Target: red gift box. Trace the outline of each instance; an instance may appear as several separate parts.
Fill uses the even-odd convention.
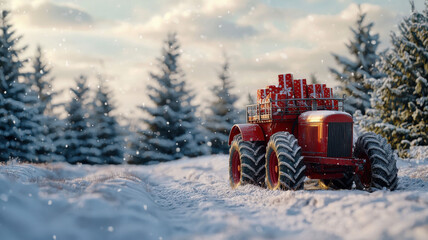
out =
[[[326,88],[326,84],[315,84],[320,86],[318,88],[318,86],[316,87],[317,91],[317,93],[320,93],[320,96],[323,97],[324,97],[324,89]]]
[[[279,74],[278,77],[280,81],[280,86],[281,84],[281,80],[283,81],[287,80],[292,81],[293,79],[293,75],[290,73],[286,73],[288,74]]]
[[[286,94],[288,98],[292,98],[293,96],[293,79],[292,74],[280,74],[279,76],[278,74],[278,79],[279,83],[278,88],[280,89],[280,93],[285,94]]]
[[[324,88],[323,91],[324,98],[331,98],[332,96],[332,88]],[[332,108],[332,100],[325,100],[325,107],[327,110],[331,110]]]
[[[322,94],[322,85],[326,85],[324,84],[315,84],[315,87],[316,93]]]
[[[316,84],[316,88],[318,96],[316,97],[320,98],[324,98],[324,89],[326,88],[326,84]],[[320,109],[325,108],[325,100],[317,100],[317,104]]]
[[[272,100],[272,110],[273,114],[274,114],[278,112],[292,114],[297,114],[298,110],[295,105],[293,100],[290,100],[286,94],[281,94],[271,93],[267,96],[270,97],[267,99]]]
[[[317,109],[324,109],[325,107],[325,101],[323,100],[317,100]],[[318,98],[322,98],[324,97],[320,94],[322,93],[316,93],[316,97]]]
[[[278,93],[280,92],[280,88],[275,85],[269,85],[265,87],[267,88],[265,89],[267,89],[270,91],[266,94],[273,93]]]
[[[284,100],[288,99],[288,96],[284,94],[278,93],[271,93],[268,95],[268,99],[272,102],[272,107],[277,108],[285,108],[286,104],[286,101]]]
[[[338,111],[339,110],[338,105],[339,101],[337,100],[332,100],[332,110],[337,110]]]
[[[265,100],[269,92],[269,89],[258,89],[257,92],[257,102],[258,104],[262,104],[264,100],[264,98]]]
[[[294,96],[299,99],[306,98],[307,94],[307,86],[306,79],[295,79],[297,80],[293,80],[293,84]],[[307,106],[305,101],[303,100],[297,100],[296,102],[296,106],[298,106],[299,111],[303,112],[303,111],[307,110]]]
[[[293,81],[293,86],[294,94],[295,98],[306,98],[307,92],[307,88],[306,79],[297,79]]]
[[[324,93],[324,89],[328,88],[326,86],[326,84],[321,84],[321,96],[325,98]]]
[[[311,85],[307,85],[307,98],[316,98],[316,84],[309,84]]]
[[[294,102],[294,100],[291,100],[286,94],[276,93],[270,93],[267,98],[267,102],[272,101],[272,112],[274,115],[279,112],[282,113],[293,114],[297,114],[302,111],[297,108]]]
[[[326,100],[326,108],[330,110],[338,110],[338,100]],[[333,89],[331,88],[327,88],[324,90],[324,94],[325,98],[334,98],[333,91]]]
[[[326,84],[311,84],[307,86],[307,93],[308,98],[317,99],[317,98],[321,98],[325,95],[321,93],[321,89],[324,87],[322,86]],[[324,108],[325,104],[324,100],[316,100],[317,102],[317,109],[321,109]]]

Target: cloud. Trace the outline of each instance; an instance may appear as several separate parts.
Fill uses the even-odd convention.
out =
[[[309,15],[295,21],[290,30],[289,35],[295,40],[299,39],[314,47],[323,47],[333,49],[338,44],[342,45],[351,38],[351,34],[350,27],[354,27],[358,14],[358,4],[350,4],[348,7],[338,14],[334,15]],[[391,30],[391,23],[397,22],[397,14],[391,11],[372,4],[362,4],[361,8],[363,12],[367,13],[366,24],[371,21],[374,21],[373,31],[380,34],[382,40],[388,37]]]
[[[239,11],[240,10],[252,2],[249,0],[236,0],[232,1],[228,0],[206,0],[202,2],[201,10],[204,14],[209,15],[218,16],[219,13],[223,13]],[[201,1],[188,1],[189,4],[194,4]]]
[[[240,24],[231,17],[232,11],[238,9],[236,3],[230,3],[231,1],[204,1],[203,5],[193,4],[194,1],[185,1],[172,6],[164,12],[153,15],[149,20],[144,23],[132,23],[124,21],[118,22],[114,30],[119,35],[136,37],[157,41],[164,38],[167,32],[178,32],[184,41],[189,42],[208,41],[231,40],[237,40],[256,35],[257,31],[254,27],[247,24]]]
[[[192,88],[197,89],[199,93],[197,99],[202,105],[206,104],[207,89],[216,82],[216,74],[221,62],[222,51],[226,51],[231,58],[231,68],[237,91],[242,95],[248,92],[254,93],[257,88],[261,88],[268,84],[275,84],[277,73],[292,72],[298,77],[309,78],[311,73],[315,73],[320,80],[332,86],[337,84],[327,69],[336,65],[330,53],[334,52],[346,55],[347,51],[345,45],[352,36],[349,27],[354,25],[357,17],[358,9],[357,4],[352,4],[335,15],[325,14],[304,15],[297,10],[276,8],[253,1],[245,1],[243,6],[229,6],[231,10],[221,5],[210,8],[205,5],[189,4],[189,2],[182,2],[151,16],[147,22],[140,23],[121,21],[114,26],[112,35],[125,39],[132,39],[137,43],[147,46],[152,46],[154,50],[142,63],[131,68],[124,66],[119,68],[124,72],[128,69],[127,82],[133,86],[130,91],[124,87],[127,97],[135,102],[148,101],[140,95],[148,81],[146,73],[154,68],[150,64],[160,52],[160,43],[165,37],[167,31],[177,31],[183,52],[180,62],[185,72]],[[367,20],[375,22],[375,33],[380,31],[381,37],[386,39],[391,28],[391,23],[397,15],[376,5],[362,4],[363,11],[367,12]],[[131,51],[129,57],[135,61]]]
[[[302,15],[303,11],[299,9],[274,7],[270,6],[260,3],[255,2],[255,3],[251,5],[246,13],[242,14],[239,19],[238,22],[242,24],[261,25],[263,26],[265,23],[273,21],[280,21],[284,26],[290,21]]]
[[[13,5],[14,12],[17,16],[16,18],[17,24],[40,27],[44,28],[51,27],[82,27],[86,28],[93,24],[94,21],[90,14],[81,9],[74,5],[68,4],[60,4],[54,3],[46,0],[44,1],[37,1],[30,3],[19,2],[19,4]]]
[[[327,68],[337,66],[330,54],[334,52],[343,55],[348,54],[345,45],[353,35],[348,27],[354,26],[358,12],[356,4],[343,4],[343,9],[335,14],[307,14],[308,9],[292,9],[292,4],[276,6],[255,0],[220,1],[216,0],[199,1],[195,0],[169,1],[167,6],[163,6],[155,11],[142,3],[134,14],[143,16],[126,18],[114,16],[106,19],[98,18],[96,22],[90,14],[77,5],[61,4],[45,1],[12,0],[16,4],[13,9],[19,13],[13,23],[19,22],[25,25],[17,28],[32,45],[38,41],[48,49],[59,88],[71,86],[73,78],[81,73],[89,74],[95,85],[94,75],[99,71],[109,76],[111,86],[117,96],[120,112],[127,112],[135,108],[136,104],[149,103],[144,87],[150,82],[148,71],[156,71],[155,60],[160,54],[161,45],[168,31],[177,31],[183,53],[179,62],[186,74],[190,87],[197,91],[197,102],[203,106],[207,104],[211,95],[207,89],[217,83],[217,73],[223,60],[222,55],[225,50],[230,58],[232,76],[236,86],[235,90],[242,98],[244,103],[247,92],[254,94],[257,89],[277,82],[277,73],[293,72],[296,77],[309,78],[311,73],[315,73],[320,81],[326,82],[331,86],[337,84],[329,73]],[[373,31],[379,34],[386,47],[392,24],[396,23],[397,14],[374,4],[362,4],[363,11],[367,12],[367,22],[374,21],[375,25]],[[84,31],[88,25],[93,25],[90,31]],[[103,0],[97,0],[96,6],[103,4]],[[112,4],[111,0],[104,4]],[[46,27],[57,28],[53,30]]]
[[[271,34],[266,33],[263,42],[278,40],[278,47],[270,51],[256,51],[250,58],[244,57],[238,60],[235,66],[240,75],[247,75],[246,79],[238,78],[239,85],[247,85],[250,92],[254,92],[256,88],[264,87],[268,81],[264,81],[261,85],[261,79],[266,79],[269,75],[269,83],[276,83],[276,74],[284,72],[293,72],[297,77],[304,78],[309,78],[311,73],[315,73],[319,80],[333,86],[337,84],[331,74],[329,73],[328,68],[337,66],[331,54],[332,52],[347,56],[349,55],[345,45],[353,37],[349,27],[354,27],[358,13],[358,4],[351,4],[336,15],[323,14],[317,14],[307,15],[290,22],[290,30],[284,31],[272,25],[273,30]],[[375,24],[372,33],[379,33],[384,47],[388,46],[389,38],[389,32],[391,31],[392,23],[396,23],[398,18],[397,14],[391,11],[372,4],[362,4],[362,10],[367,13],[366,24],[373,20]],[[260,47],[260,49],[265,49],[268,47]],[[256,39],[255,42],[261,41]]]

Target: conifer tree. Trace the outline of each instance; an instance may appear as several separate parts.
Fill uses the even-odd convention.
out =
[[[40,113],[40,122],[43,128],[43,134],[48,148],[43,148],[38,151],[38,155],[46,161],[65,161],[63,154],[57,151],[60,147],[58,146],[60,138],[64,129],[64,121],[59,118],[54,112],[53,110],[55,106],[52,102],[54,96],[58,95],[60,92],[54,90],[53,83],[54,78],[50,76],[51,69],[49,69],[44,61],[42,50],[40,46],[38,46],[32,65],[32,71],[29,75],[33,89],[38,95],[38,100],[37,106]]]
[[[210,107],[211,114],[207,116],[206,127],[210,133],[208,136],[208,140],[211,144],[211,153],[215,154],[224,153],[228,153],[229,149],[228,144],[228,138],[230,130],[237,120],[239,121],[238,112],[234,105],[239,98],[231,92],[233,87],[229,74],[229,63],[227,59],[222,66],[222,70],[218,76],[219,84],[211,89],[214,97]]]
[[[52,102],[53,98],[60,93],[53,88],[53,82],[54,78],[50,76],[51,70],[44,61],[44,57],[40,46],[38,46],[36,52],[32,65],[32,69],[31,80],[35,87],[35,91],[38,93],[38,97],[40,101],[39,108],[40,108],[40,112],[46,115],[53,115],[54,106]]]
[[[46,146],[45,140],[42,134],[42,128],[39,121],[39,112],[36,106],[38,101],[37,96],[30,88],[30,84],[28,81],[28,76],[22,72],[23,62],[18,58],[25,48],[18,48],[17,44],[21,38],[16,36],[11,24],[8,22],[9,11],[2,11],[0,18],[0,161],[7,161],[13,158],[23,161],[41,162],[42,161],[37,154],[38,151]]]
[[[126,153],[126,158],[128,163],[133,164],[137,164],[146,163],[151,160],[144,154],[144,152],[149,150],[149,148],[147,144],[147,140],[145,136],[145,131],[144,131],[140,128],[134,124],[130,124],[129,129],[129,133],[127,139],[127,147],[128,151]]]
[[[61,149],[64,153],[67,162],[75,164],[76,163],[99,164],[104,162],[99,158],[100,154],[98,147],[98,142],[96,138],[96,129],[91,121],[87,106],[87,101],[89,89],[86,84],[87,78],[82,75],[76,79],[76,88],[70,88],[72,95],[72,99],[66,108],[68,115],[66,119],[66,126],[63,137],[60,144],[65,148]]]
[[[153,84],[148,87],[148,94],[150,99],[154,106],[150,107],[145,105],[138,107],[144,112],[150,116],[141,120],[147,125],[147,129],[142,132],[143,138],[148,149],[142,152],[141,158],[143,163],[150,161],[167,161],[177,159],[184,156],[195,156],[203,154],[203,150],[202,145],[198,144],[198,138],[200,133],[197,127],[199,124],[198,120],[195,116],[196,107],[192,103],[194,96],[187,88],[183,73],[178,63],[178,59],[180,56],[180,46],[177,40],[175,33],[169,33],[162,49],[162,57],[158,59],[159,72],[150,74]]]
[[[96,135],[98,142],[98,148],[100,152],[99,157],[103,163],[112,164],[119,164],[123,162],[124,153],[123,149],[124,145],[124,141],[121,135],[121,128],[112,112],[114,110],[114,106],[110,98],[111,94],[106,85],[102,82],[102,78],[100,78],[100,82],[96,94],[93,105],[94,123],[96,131]]]
[[[139,119],[132,119],[124,117],[126,124],[123,129],[123,131],[126,149],[124,153],[126,161],[131,164],[140,164],[149,161],[149,159],[147,159],[143,156],[143,152],[148,150],[148,147],[146,143],[145,131],[142,130],[140,126],[138,126],[136,122],[140,122]],[[130,115],[135,115],[135,113],[131,111]]]
[[[370,108],[370,94],[372,90],[371,86],[364,81],[365,78],[373,78],[378,79],[384,76],[376,67],[376,62],[379,61],[379,57],[376,51],[380,42],[379,41],[379,34],[371,34],[374,23],[363,24],[367,13],[362,13],[360,8],[359,15],[356,24],[356,28],[351,28],[353,35],[353,39],[346,46],[349,52],[353,57],[352,61],[346,57],[333,54],[333,56],[338,64],[342,66],[342,70],[338,70],[331,68],[329,69],[340,83],[341,81],[341,91],[340,96],[345,95],[346,99],[344,103],[344,110],[352,114],[357,110],[360,110],[364,115],[366,109]]]
[[[426,2],[425,10],[421,13],[415,10],[414,3],[411,1],[412,11],[410,16],[404,18],[399,25],[399,34],[391,33],[392,48],[383,56],[379,66],[380,70],[386,73],[386,77],[378,80],[374,79],[370,80],[375,87],[375,91],[372,100],[372,106],[375,108],[368,112],[367,116],[361,116],[357,119],[362,127],[380,134],[386,138],[393,148],[398,149],[401,156],[406,156],[406,149],[411,146],[422,145],[428,145],[428,2]]]

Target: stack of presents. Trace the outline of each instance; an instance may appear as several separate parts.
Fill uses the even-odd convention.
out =
[[[312,105],[312,101],[316,101],[318,110],[324,109],[327,110],[338,110],[338,100],[329,100],[324,98],[333,98],[333,93],[332,88],[327,88],[325,84],[307,84],[305,79],[293,79],[293,74],[290,73],[286,74],[282,74],[278,75],[279,85],[270,85],[263,89],[257,89],[257,103],[262,105],[262,114],[264,113],[263,108],[269,105],[267,103],[272,103],[272,112],[285,111],[290,113],[299,113],[310,110]],[[317,100],[310,100],[315,99]]]

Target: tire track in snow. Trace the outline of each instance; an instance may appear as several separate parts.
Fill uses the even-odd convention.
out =
[[[79,166],[64,164],[13,164],[0,166],[0,239],[51,239],[55,236],[59,239],[116,239],[120,238],[167,239],[311,239],[315,236],[320,239],[428,239],[428,166],[401,162],[399,174],[399,190],[394,192],[382,191],[371,193],[360,191],[307,190],[301,191],[272,191],[254,186],[241,186],[234,190],[229,187],[227,156],[208,156],[192,159],[187,159],[150,166]]]
[[[362,236],[373,238],[396,238],[425,239],[428,235],[428,186],[425,179],[408,177],[409,170],[400,171],[400,190],[394,192],[382,191],[371,193],[355,190],[334,191],[330,190],[308,190],[292,192],[282,191],[272,191],[254,186],[240,186],[234,190],[229,187],[227,167],[227,156],[210,156],[196,159],[188,159],[151,166],[147,174],[150,188],[156,203],[170,212],[171,216],[169,220],[174,227],[175,237],[185,239],[189,237],[214,239],[223,238],[253,239],[266,238],[293,238],[308,239],[315,235],[320,239],[358,239]],[[419,175],[428,176],[426,168],[421,168]],[[407,188],[414,183],[413,187]]]

